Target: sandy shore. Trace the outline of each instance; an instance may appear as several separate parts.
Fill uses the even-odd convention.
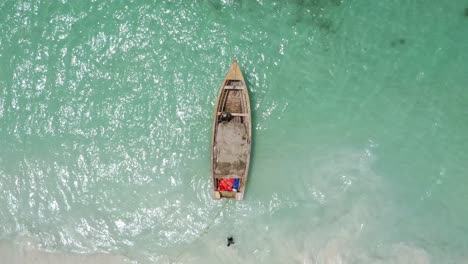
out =
[[[66,253],[52,253],[39,250],[32,242],[24,241],[18,242],[0,241],[0,263],[9,264],[84,264],[111,264],[125,264],[132,263],[123,257],[114,255],[101,253],[88,255],[84,254]]]

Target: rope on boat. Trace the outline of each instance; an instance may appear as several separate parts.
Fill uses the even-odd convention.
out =
[[[213,218],[211,220],[208,225],[204,228],[200,235],[188,245],[187,246],[186,248],[177,255],[171,263],[177,263],[182,256],[187,252],[190,246],[191,245],[198,241],[201,237],[207,234],[209,230],[217,219],[218,219],[221,214],[227,206],[228,202],[228,201],[226,198],[223,205]]]

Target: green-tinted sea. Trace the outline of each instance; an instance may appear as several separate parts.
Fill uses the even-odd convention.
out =
[[[246,0],[143,1],[1,0],[0,5],[0,239],[8,242],[26,238],[34,241],[41,250],[65,253],[107,253],[124,257],[139,263],[468,263],[468,11],[467,0],[434,1],[306,0],[284,1]],[[210,152],[212,120],[217,91],[234,57],[239,61],[249,88],[254,125],[251,170],[244,202],[211,200]],[[234,235],[235,244],[226,248],[226,238]]]

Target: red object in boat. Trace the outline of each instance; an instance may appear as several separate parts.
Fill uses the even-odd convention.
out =
[[[220,179],[218,185],[218,191],[232,191],[233,189],[234,180],[233,178],[230,178],[226,179]]]

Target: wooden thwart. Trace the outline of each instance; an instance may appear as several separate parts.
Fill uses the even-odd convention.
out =
[[[242,179],[243,177],[244,176],[239,177],[239,175],[234,175],[230,174],[232,175],[217,175],[213,176],[217,179],[230,178],[238,178]]]
[[[233,116],[240,116],[245,117],[250,116],[249,114],[245,113],[230,113],[232,117]],[[221,112],[216,113],[219,115],[220,115],[223,113]]]
[[[242,90],[242,86],[224,86],[224,89],[227,90]]]

